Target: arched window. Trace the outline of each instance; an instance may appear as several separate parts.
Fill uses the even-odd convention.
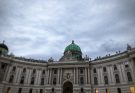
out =
[[[45,74],[45,70],[43,70],[42,72],[43,76]]]
[[[115,64],[114,66],[114,70],[117,70],[117,66]]]
[[[94,77],[94,85],[98,85],[98,82],[97,77]]]
[[[35,78],[33,76],[31,79],[31,83],[33,86]]]
[[[117,88],[117,93],[121,93],[121,88]]]
[[[105,66],[104,68],[103,66],[103,72],[106,72],[107,71]]]
[[[53,81],[53,85],[56,85],[56,78],[54,78]]]
[[[132,77],[130,72],[127,72],[127,78],[130,83],[132,81]]]
[[[9,87],[8,86],[6,93],[10,93],[11,88]]]
[[[104,76],[104,80],[105,84],[108,84],[108,77],[106,76]]]
[[[36,69],[33,69],[33,74],[37,73],[36,72]]]
[[[26,68],[24,68],[23,71],[24,74],[26,72]]]
[[[15,65],[12,70],[13,71],[17,70],[16,69]]]
[[[120,83],[119,75],[117,74],[115,74],[115,77],[116,83]]]
[[[24,76],[22,76],[20,82],[20,84],[23,84],[24,82]]]
[[[54,92],[54,88],[52,88],[52,92]]]
[[[80,77],[80,84],[84,84],[84,78],[82,77]]]
[[[22,92],[22,88],[19,88],[18,93],[21,93]]]
[[[43,89],[40,89],[40,93],[43,93]]]
[[[93,71],[93,73],[97,73],[96,68],[94,68]]]
[[[41,85],[44,85],[44,78],[41,78]]]
[[[81,89],[81,93],[83,93],[84,92],[82,87]]]
[[[30,88],[29,93],[32,93],[32,89],[31,90]]]
[[[9,81],[9,83],[12,83],[14,78],[13,74],[12,76],[11,74]]]

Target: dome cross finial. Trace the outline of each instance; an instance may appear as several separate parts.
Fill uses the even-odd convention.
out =
[[[74,44],[74,40],[72,40],[72,44]]]

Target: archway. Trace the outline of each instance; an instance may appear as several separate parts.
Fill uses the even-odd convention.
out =
[[[73,86],[71,82],[68,81],[64,83],[63,86],[63,93],[73,93]]]

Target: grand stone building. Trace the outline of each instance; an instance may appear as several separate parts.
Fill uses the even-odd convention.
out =
[[[92,60],[88,57],[83,58],[82,56],[82,52],[79,46],[72,41],[72,43],[66,47],[64,52],[63,55],[58,62],[54,61],[51,57],[48,61],[40,60],[29,59],[22,57],[17,57],[11,54],[9,56],[8,51],[9,51],[7,46],[3,43],[0,44],[0,93],[135,93],[135,48],[133,48],[128,45],[126,50],[122,52],[117,52],[116,54],[112,55],[107,55],[104,57],[97,57],[96,59]]]

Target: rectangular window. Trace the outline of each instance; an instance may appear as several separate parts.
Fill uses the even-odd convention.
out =
[[[110,93],[110,90],[108,89],[106,89],[106,93]]]
[[[104,68],[103,66],[103,72],[106,72],[107,71],[105,66]]]
[[[29,93],[32,93],[32,89],[31,90],[30,88]]]
[[[97,73],[96,68],[94,68],[93,71],[93,73]]]
[[[126,63],[125,68],[128,68],[130,66],[127,64]]]
[[[79,79],[80,79],[79,84],[82,85],[84,84],[84,79],[82,75]]]
[[[19,88],[18,93],[21,93],[22,92],[22,88]]]
[[[117,66],[115,64],[114,66],[114,70],[117,70]]]
[[[83,72],[83,68],[80,68],[80,74],[81,74],[85,73]]]
[[[45,70],[43,70],[42,72],[43,76],[45,74]]]
[[[54,69],[54,74],[57,74],[57,69]]]
[[[40,93],[43,93],[43,89],[40,89]]]
[[[6,64],[2,63],[1,65],[1,69],[4,70],[6,66]]]
[[[53,85],[56,85],[56,78],[54,78],[53,81]]]
[[[44,78],[41,78],[41,85],[44,85]]]
[[[16,69],[15,65],[12,70],[14,72]]]
[[[121,93],[121,88],[117,88],[117,93]]]

